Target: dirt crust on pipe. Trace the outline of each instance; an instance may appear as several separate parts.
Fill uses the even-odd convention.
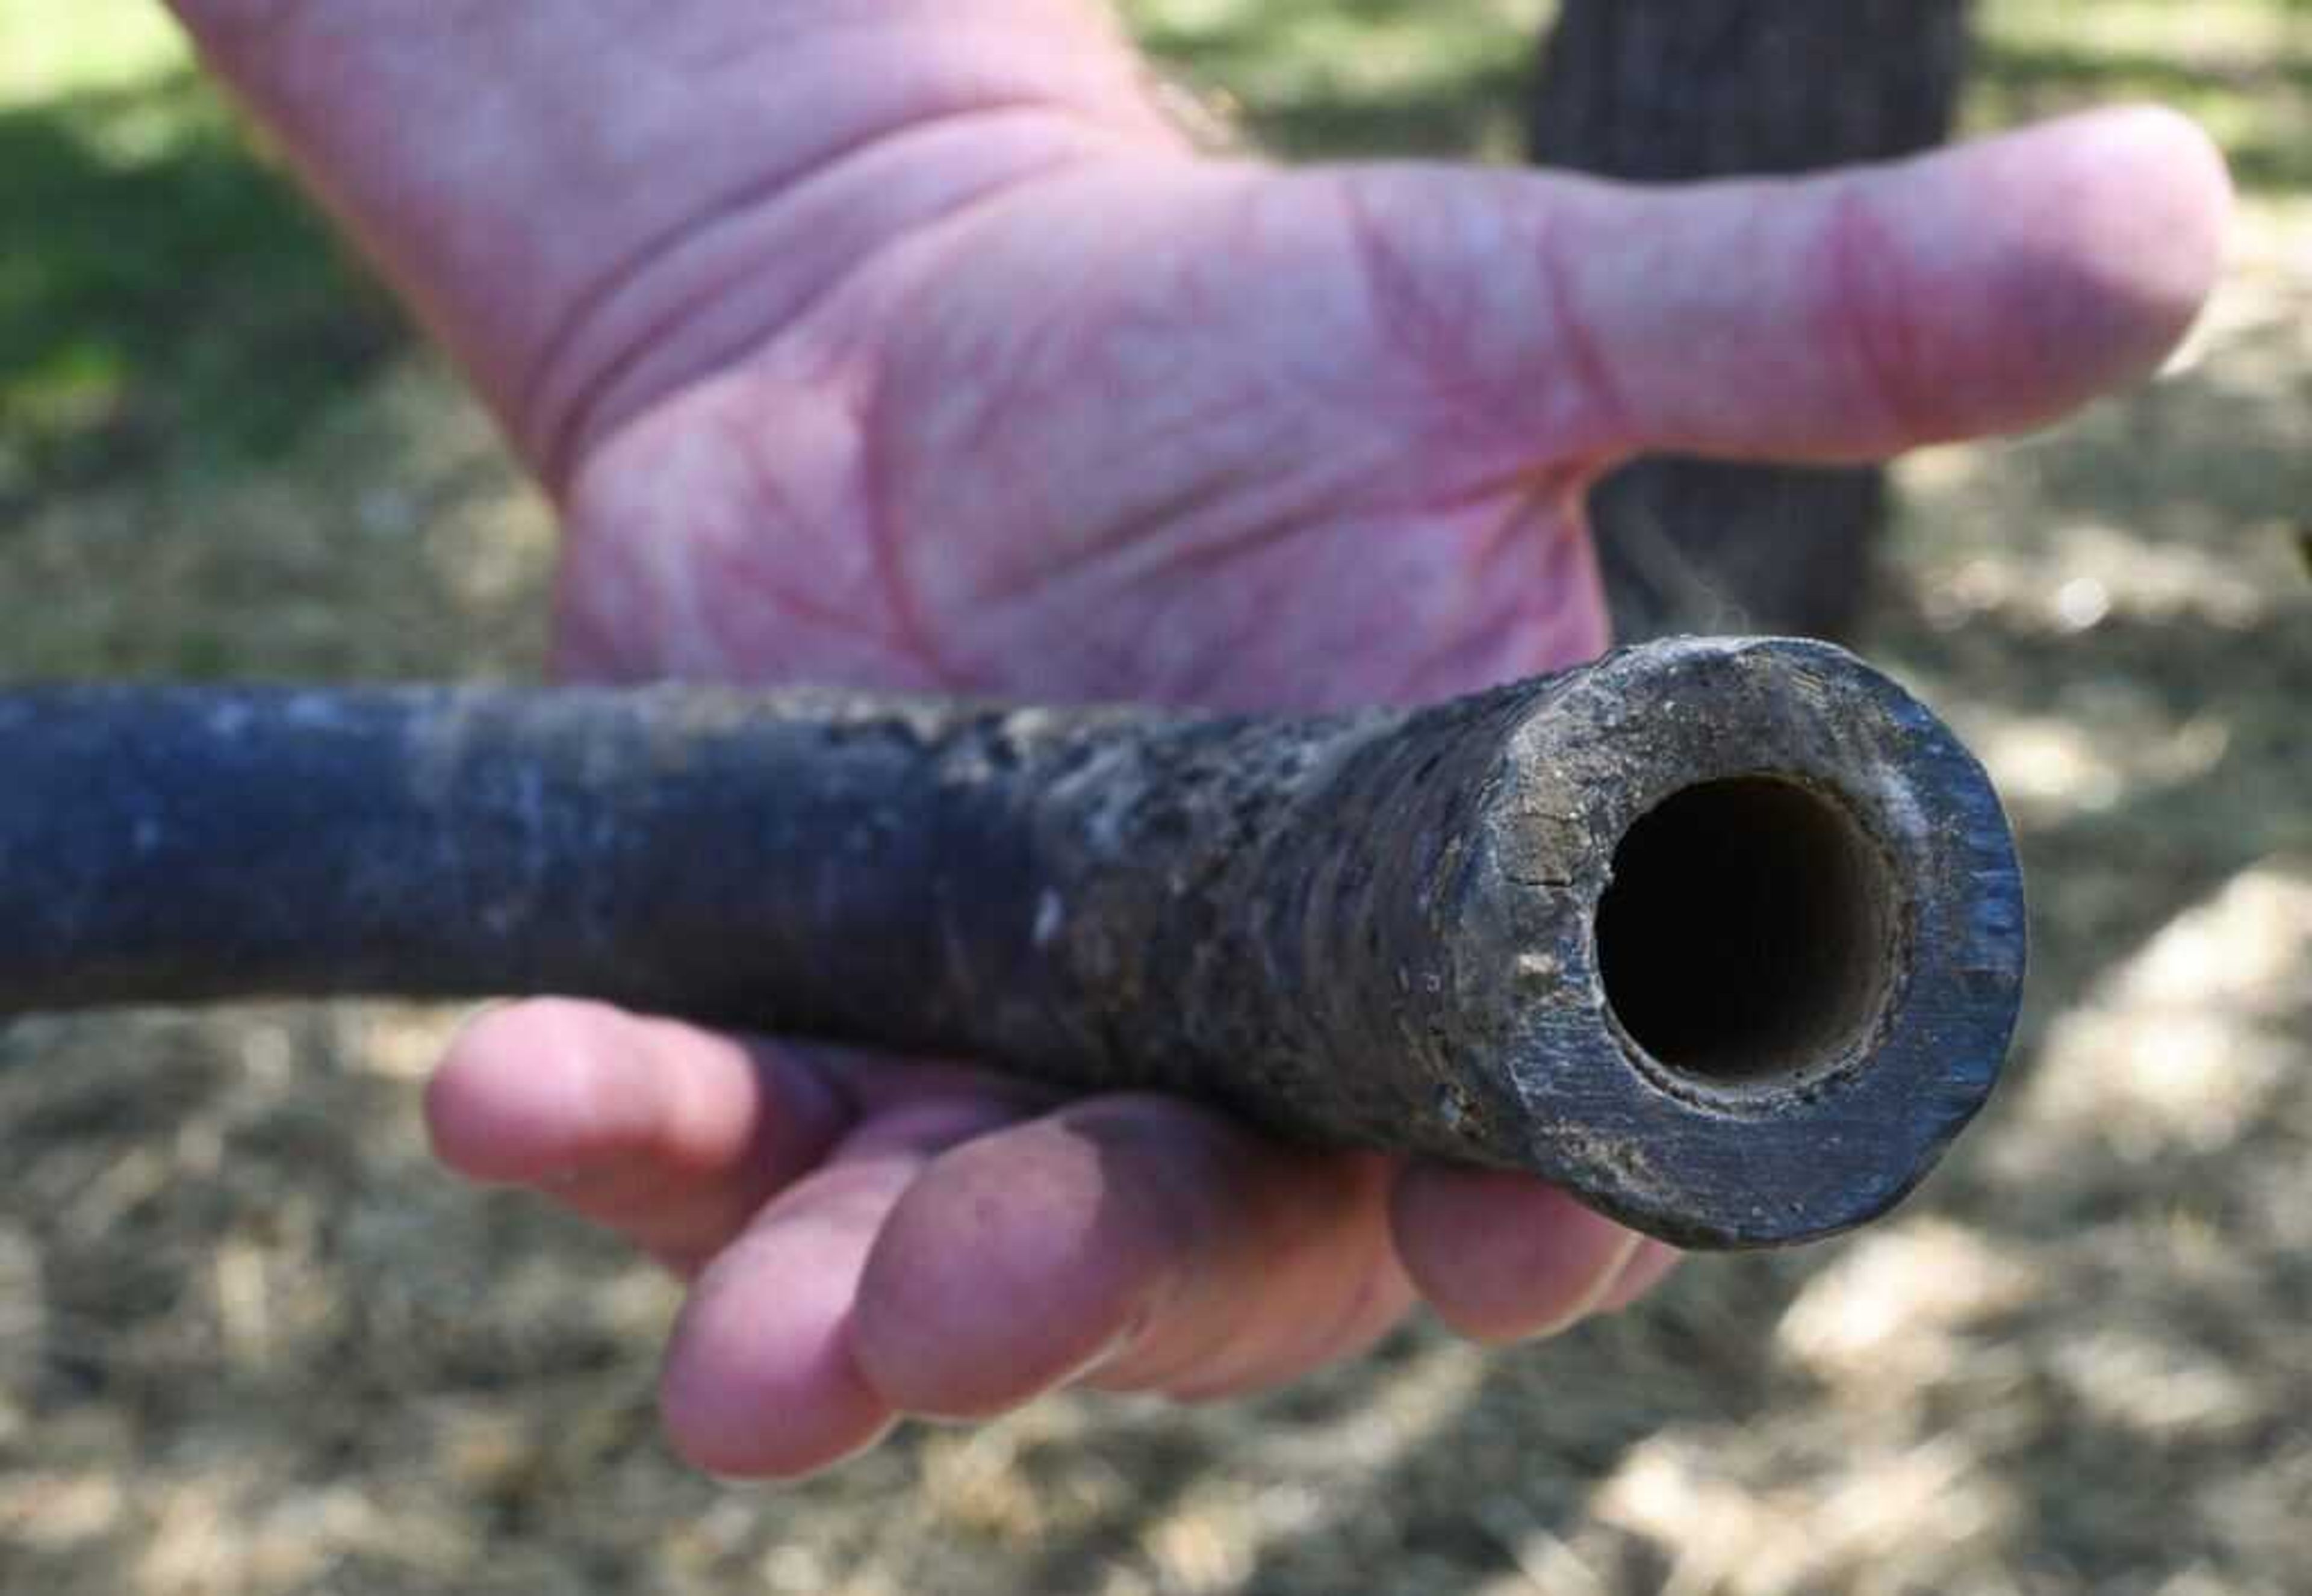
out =
[[[0,734],[22,758],[0,795],[0,1012],[274,995],[565,993],[778,1033],[978,1058],[1078,1091],[1163,1088],[1223,1103],[1285,1133],[1537,1171],[1632,1224],[1688,1246],[1769,1246],[1867,1220],[1910,1189],[1990,1092],[2015,1017],[2023,966],[2020,885],[2006,824],[1982,770],[1932,715],[1859,660],[1822,644],[1722,638],[1645,645],[1580,669],[1433,707],[1299,720],[1187,715],[1134,707],[1048,709],[814,691],[67,688],[0,695]],[[1693,851],[1619,943],[1669,952],[1651,1027],[1693,995],[1724,1006],[1705,1031],[1752,1030],[1754,1057],[1730,1072],[1650,1051],[1612,1004],[1597,929],[1623,843],[1679,794],[1750,782],[1797,798],[1704,808],[1679,846]],[[1741,1008],[1751,987],[1780,994],[1764,1022]]]

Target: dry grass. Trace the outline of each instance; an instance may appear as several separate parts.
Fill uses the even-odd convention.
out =
[[[979,1432],[919,1430],[835,1478],[786,1492],[727,1487],[686,1474],[657,1443],[650,1393],[669,1290],[607,1245],[522,1201],[460,1191],[425,1163],[413,1088],[453,1015],[372,1005],[18,1022],[0,1032],[0,1589],[53,1596],[398,1592],[2299,1592],[2312,1571],[2312,813],[2304,794],[2312,680],[2312,591],[2294,545],[2312,484],[2312,206],[2278,191],[2256,198],[2223,300],[2191,355],[2154,388],[2045,438],[1924,456],[1907,469],[1897,582],[1870,643],[1975,738],[2016,806],[2035,889],[2038,973],[2015,1080],[1948,1173],[1892,1223],[1799,1256],[1701,1261],[1642,1311],[1546,1346],[1483,1355],[1416,1326],[1368,1364],[1254,1405],[1207,1411],[1064,1399]],[[429,362],[399,355],[260,460],[175,444],[11,502],[0,531],[0,671],[444,675],[532,669],[547,528],[473,415]]]

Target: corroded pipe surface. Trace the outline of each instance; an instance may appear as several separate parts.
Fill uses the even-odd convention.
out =
[[[976,1057],[1077,1089],[1162,1087],[1222,1101],[1286,1132],[1537,1170],[1627,1223],[1687,1246],[1790,1243],[1860,1223],[1908,1191],[1988,1095],[2016,1016],[2024,960],[2020,884],[2007,826],[1984,773],[1942,725],[1891,682],[1834,647],[1788,641],[1691,640],[1624,651],[1589,667],[1428,709],[1296,721],[1193,716],[1134,708],[1050,710],[803,691],[62,687],[0,695],[0,1013],[276,995],[565,993],[774,1032]]]

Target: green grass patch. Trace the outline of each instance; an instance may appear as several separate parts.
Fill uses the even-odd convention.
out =
[[[0,109],[0,511],[19,512],[51,495],[127,470],[163,464],[204,468],[246,461],[276,452],[368,375],[405,338],[400,320],[282,176],[257,158],[211,87],[180,63],[130,86],[86,89]]]
[[[1125,0],[1125,12],[1149,48],[1195,87],[1210,94],[1265,147],[1299,156],[1485,153],[1507,158],[1517,151],[1521,101],[1546,4],[1540,0]]]

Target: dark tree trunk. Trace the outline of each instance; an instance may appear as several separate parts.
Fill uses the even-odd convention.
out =
[[[1677,180],[1739,174],[1784,173],[1913,153],[1947,136],[1966,57],[1966,0],[1563,0],[1559,24],[1546,46],[1531,126],[1531,151],[1540,162],[1634,180]],[[1789,631],[1837,637],[1850,629],[1864,602],[1886,508],[1885,474],[1875,468],[1831,469],[1747,466],[1668,457],[1641,461],[1607,479],[1593,495],[1592,511],[1617,626],[1626,639],[1683,631]]]

